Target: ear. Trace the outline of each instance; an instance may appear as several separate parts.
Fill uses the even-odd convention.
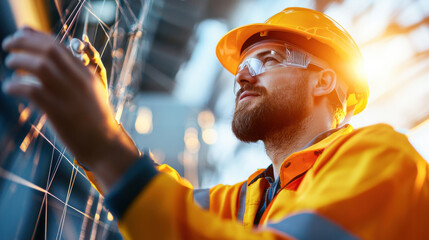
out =
[[[313,90],[313,96],[322,96],[327,95],[332,92],[335,88],[336,84],[336,73],[331,69],[325,69],[319,72],[318,73],[317,77]]]

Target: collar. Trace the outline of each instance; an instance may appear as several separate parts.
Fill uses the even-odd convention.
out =
[[[253,174],[251,176],[248,181],[248,186],[249,186],[258,180],[258,179],[263,178],[270,178],[274,179],[274,175],[273,166],[271,163],[266,169],[259,170]],[[256,175],[256,176],[253,175],[257,174]]]
[[[353,131],[353,126],[347,124],[342,127],[326,131],[319,134],[307,143],[303,149],[288,156],[283,162],[280,169],[280,176],[281,188],[285,187],[291,182],[304,174],[312,167],[314,163],[317,159],[319,155],[323,153],[324,149],[335,140],[344,135],[349,133]],[[259,170],[252,174],[248,179],[248,187],[259,179],[269,177],[273,178],[273,168],[272,163],[268,168]]]

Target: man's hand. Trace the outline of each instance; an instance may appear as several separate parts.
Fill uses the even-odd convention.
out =
[[[4,40],[3,49],[10,52],[5,64],[12,69],[22,70],[36,77],[41,83],[36,84],[23,81],[24,77],[17,74],[4,84],[3,89],[10,94],[27,98],[36,103],[47,115],[56,131],[64,142],[79,161],[93,170],[106,191],[126,170],[138,157],[138,150],[130,138],[122,132],[113,116],[110,106],[106,102],[106,90],[105,79],[99,79],[100,74],[93,74],[97,71],[95,66],[91,65],[88,68],[66,48],[54,40],[51,36],[37,32],[29,28],[25,28],[18,31],[12,36]]]

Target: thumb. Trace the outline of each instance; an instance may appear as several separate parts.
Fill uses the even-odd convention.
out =
[[[85,49],[85,45],[83,42],[76,38],[73,38],[70,42],[70,48],[73,55],[81,60],[86,67],[90,62],[90,60],[84,50]]]
[[[97,65],[102,64],[101,59],[101,57],[99,53],[91,43],[87,35],[85,35],[83,36],[84,46],[82,47],[82,51],[86,54],[87,54],[92,64]]]

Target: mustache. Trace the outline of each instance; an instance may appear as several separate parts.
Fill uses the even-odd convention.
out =
[[[244,91],[250,91],[258,93],[261,95],[263,95],[266,91],[266,89],[262,87],[254,86],[249,84],[245,84],[242,88],[239,89],[236,95],[236,102],[238,102],[239,98]]]

